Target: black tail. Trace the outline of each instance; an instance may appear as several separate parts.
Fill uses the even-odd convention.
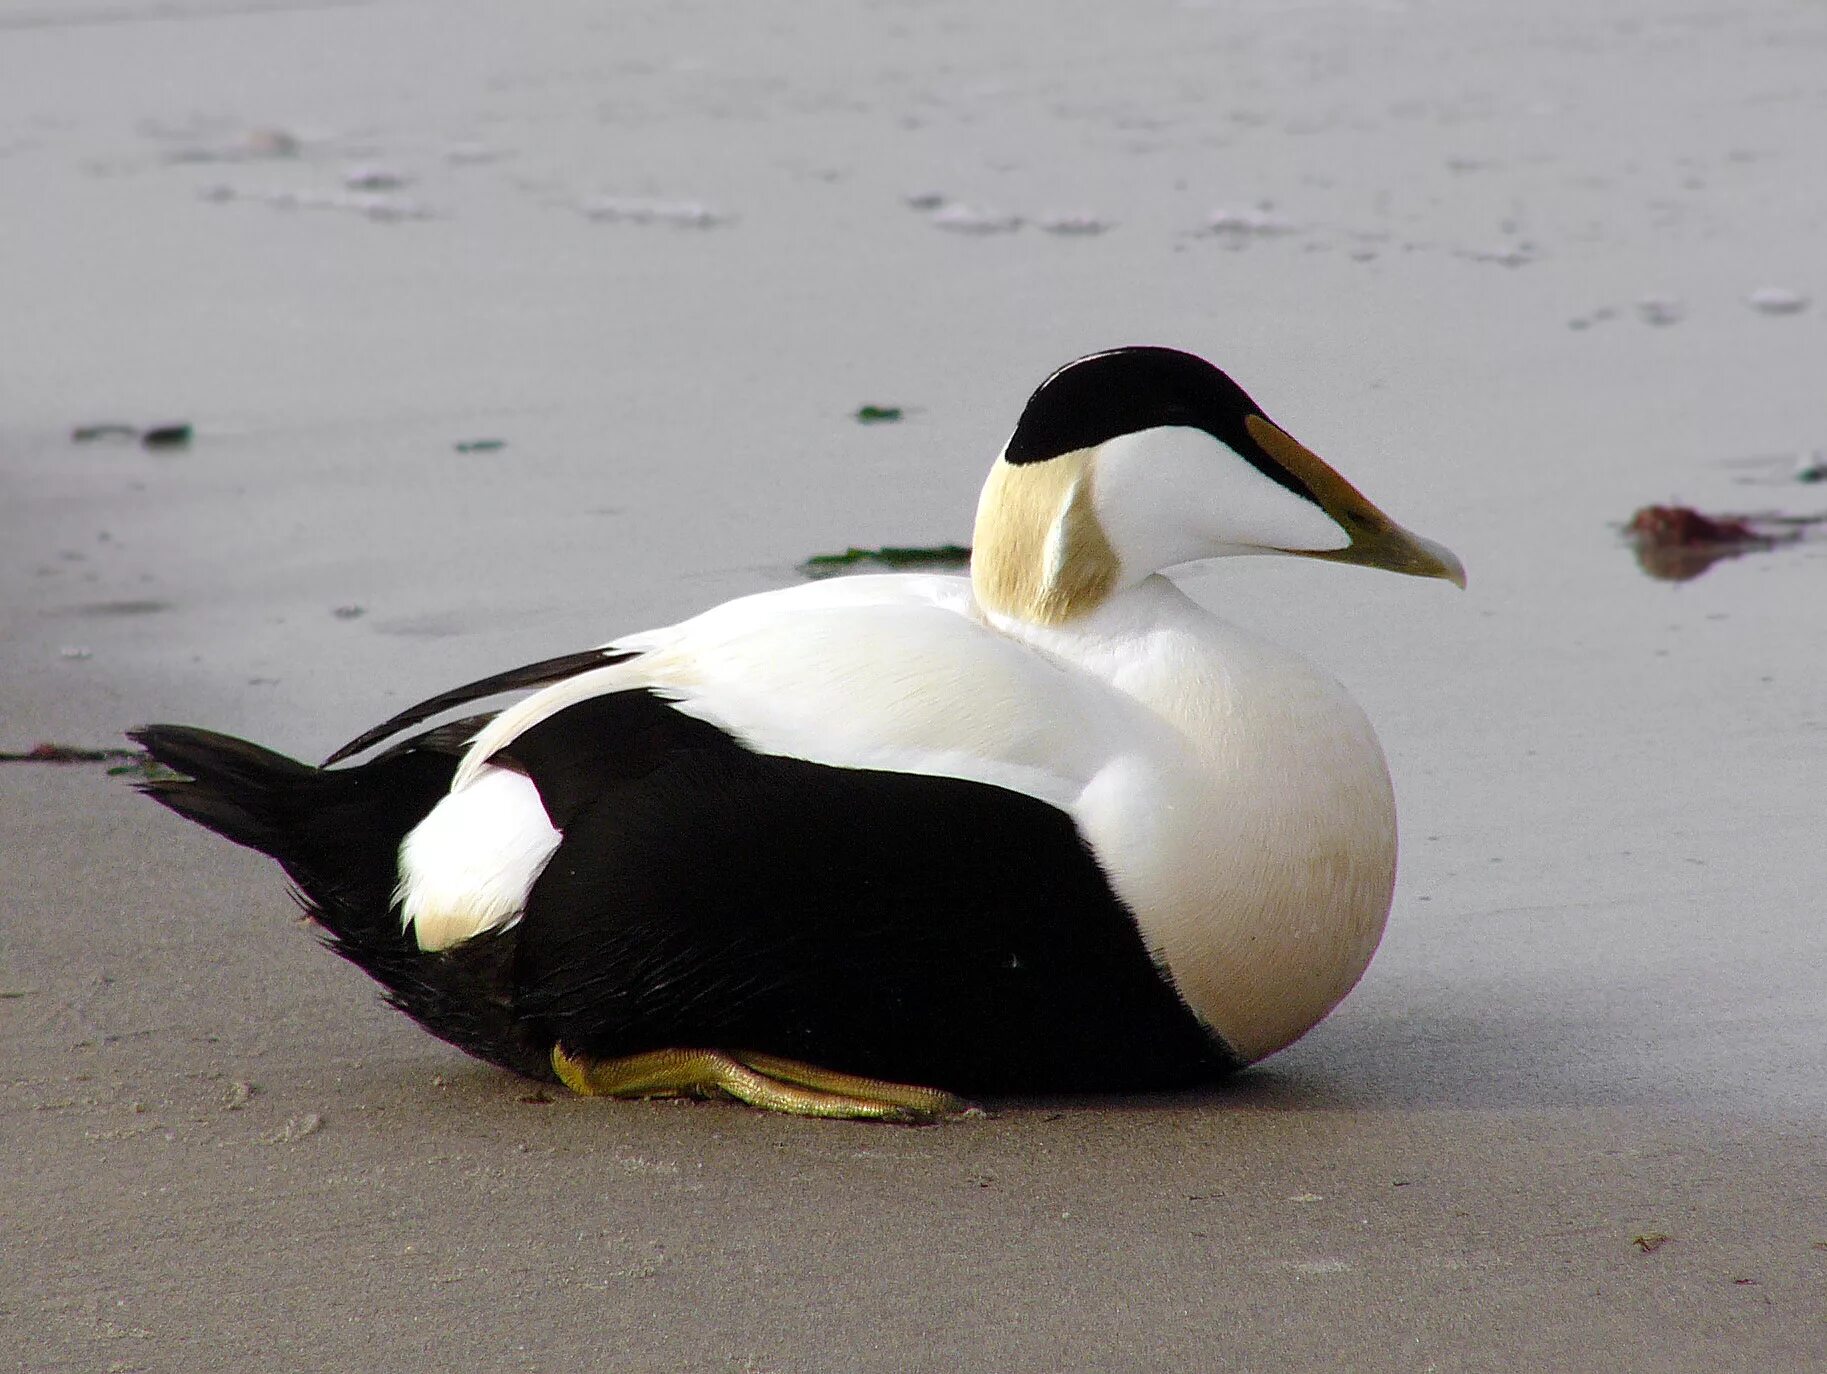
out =
[[[136,787],[173,811],[225,837],[275,858],[292,880],[303,908],[322,925],[332,950],[356,963],[386,988],[388,999],[439,1037],[474,1055],[529,1076],[550,1079],[549,1043],[514,1010],[514,931],[490,932],[447,951],[427,953],[402,928],[393,898],[400,843],[447,791],[466,742],[482,722],[470,719],[423,733],[354,768],[317,769],[245,741],[194,727],[155,725],[128,734],[157,762],[183,777],[142,782]]]

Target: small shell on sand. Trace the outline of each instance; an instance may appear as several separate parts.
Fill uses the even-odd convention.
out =
[[[1294,224],[1264,208],[1256,210],[1215,210],[1208,218],[1205,228],[1205,233],[1232,238],[1265,237],[1284,235],[1294,232]]]
[[[1746,304],[1755,310],[1768,315],[1788,315],[1800,313],[1809,307],[1810,299],[1806,294],[1792,289],[1774,286],[1765,286],[1752,291],[1746,296]]]
[[[302,149],[302,141],[294,134],[282,128],[270,127],[251,130],[242,142],[247,156],[263,158],[290,158],[298,156]]]
[[[434,218],[434,212],[423,203],[385,193],[369,192],[357,192],[341,197],[327,197],[313,204],[313,208],[327,208],[356,213],[378,222],[393,222]]]
[[[300,157],[304,142],[296,135],[281,128],[256,128],[237,138],[222,142],[188,142],[174,149],[167,157],[173,163],[203,163],[290,159]]]
[[[1064,236],[1095,236],[1106,232],[1114,227],[1114,222],[1089,213],[1066,213],[1041,216],[1036,222],[1044,232]]]
[[[1526,240],[1465,251],[1462,256],[1473,261],[1486,262],[1512,268],[1526,266],[1537,260],[1538,252],[1534,244]]]
[[[347,169],[342,177],[345,188],[354,191],[387,191],[398,190],[410,183],[410,177],[395,169],[379,166],[360,166]]]
[[[930,221],[934,226],[949,232],[982,235],[1011,232],[1019,228],[1023,222],[1021,216],[961,203],[946,203],[931,212]]]
[[[434,211],[424,203],[386,192],[370,191],[350,191],[330,193],[291,190],[243,189],[227,183],[217,183],[200,188],[198,198],[211,203],[227,203],[239,201],[260,202],[282,210],[330,210],[356,214],[377,222],[396,222],[434,218]]]
[[[322,1128],[324,1118],[317,1112],[307,1112],[287,1118],[285,1125],[264,1134],[260,1138],[263,1143],[274,1145],[294,1143],[315,1134]]]
[[[509,155],[505,150],[494,145],[480,142],[464,142],[452,144],[443,151],[444,162],[454,166],[483,165],[501,160]]]
[[[600,222],[645,225],[661,225],[680,228],[708,228],[726,224],[733,218],[731,214],[698,201],[668,201],[630,197],[598,196],[586,200],[579,206],[589,219]]]

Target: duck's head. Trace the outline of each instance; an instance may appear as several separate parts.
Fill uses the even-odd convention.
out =
[[[1113,594],[1167,568],[1226,555],[1282,553],[1353,563],[1465,584],[1464,568],[1452,552],[1397,525],[1328,465],[1275,424],[1228,375],[1196,356],[1162,347],[1126,347],[1082,357],[1051,374],[1032,395],[983,489],[976,518],[971,579],[985,609],[1037,623],[1062,624],[1087,613]]]

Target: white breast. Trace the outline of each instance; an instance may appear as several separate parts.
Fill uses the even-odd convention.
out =
[[[1176,729],[1182,748],[1174,758],[1141,752],[1113,762],[1082,794],[1072,814],[1183,997],[1247,1061],[1288,1045],[1320,1020],[1358,981],[1379,943],[1393,892],[1397,851],[1394,799],[1381,749],[1364,714],[1337,682],[1292,653],[1250,637],[1203,611],[1158,577],[1090,617],[1080,632],[1032,631],[1044,648],[1085,661]]]

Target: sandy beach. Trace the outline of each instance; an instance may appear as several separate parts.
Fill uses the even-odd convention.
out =
[[[1116,343],[1166,343],[1208,356],[1393,516],[1463,556],[1470,590],[1287,559],[1233,560],[1184,584],[1211,607],[1314,658],[1350,686],[1381,732],[1402,807],[1404,862],[1387,938],[1359,989],[1307,1039],[1217,1090],[1147,1099],[997,1102],[989,1116],[922,1130],[784,1119],[727,1106],[576,1101],[473,1063],[419,1032],[310,938],[271,864],[162,813],[101,764],[0,763],[0,1365],[35,1371],[306,1370],[1802,1370],[1827,1368],[1827,944],[1820,904],[1827,548],[1810,527],[1681,582],[1647,576],[1620,531],[1640,506],[1801,518],[1827,511],[1810,456],[1827,449],[1827,19],[1805,0],[1437,5],[1420,0],[985,6],[0,0],[0,750],[114,746],[144,721],[201,723],[311,758],[432,691],[795,580],[802,559],[848,546],[966,541],[978,485],[1030,388],[1062,361]],[[181,424],[191,439],[167,448],[80,427]],[[862,405],[900,408],[899,423],[858,424]]]

